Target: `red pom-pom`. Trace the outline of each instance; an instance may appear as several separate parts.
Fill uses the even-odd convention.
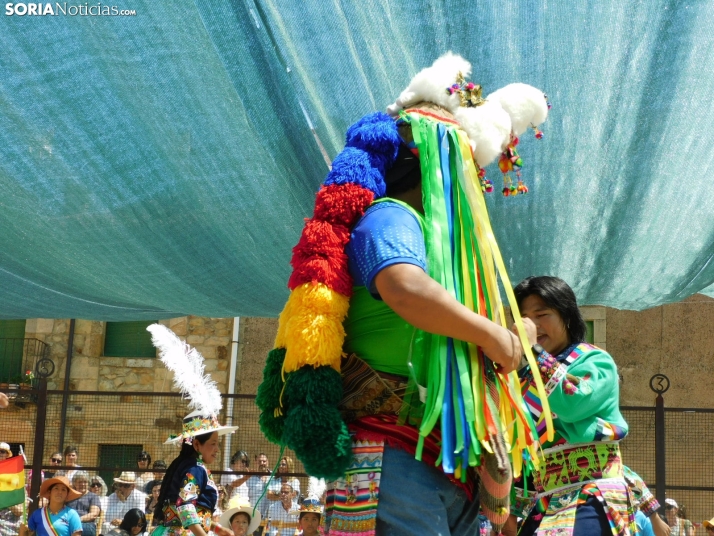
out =
[[[305,283],[321,282],[336,292],[348,297],[352,295],[353,280],[349,273],[347,262],[347,257],[343,252],[342,254],[329,257],[318,255],[313,256],[307,259],[296,267],[291,275],[287,286],[292,290]]]
[[[317,194],[313,218],[337,225],[341,225],[351,228],[361,217],[372,202],[375,194],[364,187],[354,184],[333,185],[323,186]]]
[[[345,225],[336,225],[323,221],[313,219],[307,221],[299,241],[293,249],[291,264],[293,268],[293,273],[289,279],[288,286],[291,290],[306,282],[319,282],[344,295],[351,295],[352,280],[348,270],[347,258],[344,249],[350,237],[350,230]]]

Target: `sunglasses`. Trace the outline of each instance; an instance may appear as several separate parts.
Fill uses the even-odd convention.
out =
[[[98,487],[96,488],[101,488],[101,484],[97,483],[92,483],[90,486],[90,488],[93,488]]]
[[[141,457],[137,459],[139,460],[137,461],[147,461],[150,459],[146,457]]]
[[[56,463],[61,463],[63,459],[51,458],[51,462]]]
[[[129,488],[133,485],[131,484],[120,483],[119,482],[118,487],[123,488]]]

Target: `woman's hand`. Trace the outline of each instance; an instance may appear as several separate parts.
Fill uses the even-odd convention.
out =
[[[24,524],[20,524],[18,531],[18,535],[21,536],[28,536],[30,531],[29,530],[28,526]]]

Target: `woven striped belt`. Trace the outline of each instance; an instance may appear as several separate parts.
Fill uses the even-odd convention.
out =
[[[568,444],[544,450],[539,464],[533,472],[533,484],[539,495],[546,495],[570,487],[581,486],[585,483],[602,479],[623,478],[623,468],[618,441],[569,445]]]

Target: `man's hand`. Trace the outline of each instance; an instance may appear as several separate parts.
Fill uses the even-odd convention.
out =
[[[122,520],[118,519],[115,519],[110,522],[110,524],[113,526],[118,526],[120,525]]]
[[[537,343],[537,329],[534,323],[528,318],[522,318],[527,338],[531,346]],[[511,330],[514,334],[518,335],[518,331],[515,323],[511,326]]]
[[[504,536],[516,536],[517,532],[517,518],[513,515],[509,515],[508,519],[504,525],[501,534]],[[497,536],[495,532],[492,529],[491,536]]]
[[[671,529],[667,523],[661,519],[661,517],[656,513],[652,515],[651,514],[650,519],[655,536],[670,536]]]

